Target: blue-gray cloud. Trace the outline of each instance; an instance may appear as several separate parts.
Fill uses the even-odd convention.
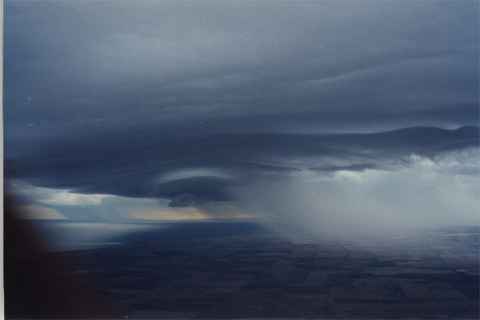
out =
[[[251,3],[215,1],[197,3],[189,2],[113,1],[109,2],[7,1],[5,25],[5,110],[7,177],[24,180],[34,185],[73,190],[83,193],[170,199],[173,207],[188,205],[208,206],[212,202],[232,202],[237,200],[232,190],[266,177],[274,181],[306,169],[321,172],[388,167],[413,153],[430,157],[443,152],[475,146],[478,142],[478,129],[469,127],[454,131],[426,127],[376,134],[321,135],[325,132],[367,132],[422,125],[452,128],[478,123],[478,1],[403,1],[367,0],[306,2],[287,4],[269,1]]]
[[[280,4],[269,1],[250,3],[210,1],[199,4],[171,2],[131,2],[119,1],[102,3],[43,1],[7,1],[5,45],[6,73],[6,123],[11,139],[27,135],[76,134],[86,129],[129,126],[138,123],[157,124],[159,128],[189,125],[192,130],[205,130],[205,122],[210,130],[225,130],[224,122],[235,123],[234,130],[322,130],[343,127],[363,129],[381,121],[386,128],[420,124],[441,125],[472,124],[478,116],[478,3],[474,1],[451,2],[435,1],[361,1],[324,1],[317,3]]]
[[[330,172],[341,170],[363,170],[367,168],[387,167],[412,154],[417,154],[430,157],[450,151],[478,146],[478,127],[464,127],[454,130],[425,127],[419,127],[372,134],[339,134],[333,135],[299,134],[220,134],[205,136],[158,136],[154,128],[143,127],[142,131],[125,133],[115,131],[88,139],[59,138],[56,142],[50,141],[46,144],[39,144],[6,159],[7,177],[26,180],[35,185],[72,189],[82,193],[111,194],[129,197],[172,198],[172,206],[198,204],[214,201],[232,201],[231,188],[249,184],[266,176],[273,180],[305,169]]]

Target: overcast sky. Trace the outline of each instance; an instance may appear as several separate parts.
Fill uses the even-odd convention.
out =
[[[6,1],[6,116],[11,134],[25,134],[25,130],[44,131],[66,127],[71,130],[87,126],[122,127],[137,122],[198,124],[207,120],[210,128],[245,130],[288,130],[292,131],[373,130],[381,119],[383,128],[423,124],[451,126],[473,123],[478,115],[478,1],[373,1],[184,1]]]
[[[386,0],[338,1],[25,1],[7,0],[6,4],[5,33],[5,112],[7,175],[40,199],[64,199],[69,206],[83,199],[91,206],[102,202],[101,195],[113,196],[125,206],[126,198],[154,198],[160,206],[174,208],[189,207],[197,218],[212,212],[222,215],[243,216],[243,211],[257,206],[241,203],[252,197],[238,191],[246,186],[273,183],[281,186],[287,177],[304,177],[304,170],[332,174],[339,171],[358,172],[369,169],[392,170],[400,163],[412,164],[412,170],[420,170],[410,156],[415,154],[436,160],[440,153],[472,148],[477,143],[475,131],[414,131],[400,137],[356,136],[318,140],[310,134],[332,132],[373,132],[416,126],[434,126],[449,129],[478,124],[479,1],[390,1]],[[84,214],[90,218],[96,214],[85,209]],[[268,136],[257,133],[277,133]]]

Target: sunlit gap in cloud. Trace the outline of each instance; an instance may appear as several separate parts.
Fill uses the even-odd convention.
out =
[[[159,221],[197,221],[228,220],[237,220],[252,219],[255,217],[250,214],[238,212],[228,212],[213,214],[203,210],[191,207],[187,207],[185,208],[171,208],[137,211],[133,211],[129,214],[129,218],[136,220]]]
[[[152,231],[161,232],[175,222],[203,222],[223,220],[236,221],[252,220],[253,216],[239,211],[234,207],[228,204],[216,205],[215,209],[188,207],[169,207],[170,199],[132,198],[102,194],[84,194],[65,189],[60,189],[40,187],[18,181],[13,181],[11,187],[21,203],[18,207],[18,218],[31,220],[36,230],[41,234],[43,239],[50,250],[55,251],[81,250],[121,244],[125,237],[135,233]]]
[[[129,223],[140,222],[157,222],[231,220],[254,219],[253,215],[241,211],[235,206],[227,202],[219,202],[212,204],[204,204],[197,206],[190,206],[172,207],[170,199],[154,198],[134,198],[103,194],[87,194],[75,192],[67,189],[60,189],[40,187],[18,181],[11,182],[11,188],[23,203],[20,207],[22,211],[20,218],[38,220],[54,220],[58,219],[76,221],[105,222],[104,221]],[[165,179],[178,178],[178,175],[198,176],[199,170],[191,170],[187,172],[173,173]]]

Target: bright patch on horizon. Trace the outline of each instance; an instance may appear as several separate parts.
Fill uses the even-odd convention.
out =
[[[24,206],[19,206],[19,214],[18,218],[22,219],[35,220],[66,220],[66,217],[58,211],[54,209],[40,206],[30,205]]]
[[[151,209],[136,211],[135,210],[130,212],[128,217],[131,219],[142,220],[151,220],[174,221],[200,221],[204,220],[227,219],[246,219],[253,218],[253,216],[248,214],[235,212],[221,213],[211,214],[205,211],[200,210],[192,207],[186,208],[179,208]]]
[[[85,194],[73,192],[67,189],[55,189],[51,188],[34,186],[32,185],[17,181],[12,184],[15,191],[22,196],[25,196],[45,205],[62,206],[94,206],[101,205],[104,199],[112,196],[104,194]]]

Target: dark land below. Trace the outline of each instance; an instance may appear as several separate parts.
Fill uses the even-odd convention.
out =
[[[405,239],[400,251],[384,243],[371,243],[364,247],[346,243],[302,241],[294,243],[253,223],[206,222],[202,223],[175,223],[166,228],[155,228],[122,236],[120,244],[86,249],[43,253],[51,260],[60,259],[65,267],[50,281],[58,281],[62,278],[89,284],[90,290],[102,300],[112,304],[118,317],[139,318],[392,318],[477,318],[479,313],[479,250],[480,229],[475,227],[437,230],[431,242],[426,235],[421,242]],[[12,317],[22,317],[22,313],[13,314],[16,309],[12,307]],[[62,292],[76,298],[76,292]]]

